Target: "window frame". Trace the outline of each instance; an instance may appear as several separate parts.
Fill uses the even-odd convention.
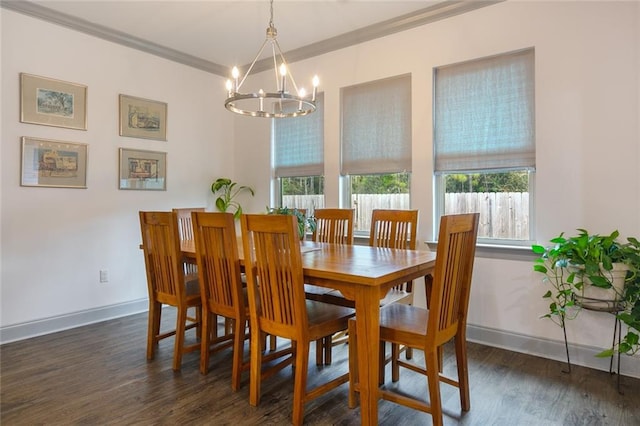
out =
[[[279,166],[277,163],[277,138],[278,136],[276,128],[277,127],[276,120],[294,120],[287,118],[271,118],[271,148],[270,152],[271,160],[271,180],[270,184],[271,190],[271,205],[275,204],[278,207],[282,207],[283,198],[282,189],[282,178],[310,177],[321,176],[324,182],[324,92],[317,93],[317,108],[311,117],[317,117],[317,114],[321,115],[319,126],[322,133],[320,137],[320,152],[322,157],[320,170],[315,170],[321,172],[320,174],[304,175],[294,175],[289,172],[282,175],[278,174],[277,170]],[[325,186],[323,181],[323,197]],[[316,169],[315,166],[310,168]]]
[[[530,246],[534,241],[536,227],[535,208],[535,181],[536,171],[535,167],[516,167],[492,168],[469,170],[457,170],[437,171],[435,166],[436,156],[436,117],[438,105],[436,97],[437,89],[437,69],[443,67],[435,67],[432,75],[433,101],[432,116],[433,122],[433,132],[432,136],[434,169],[432,177],[433,181],[434,206],[433,235],[437,236],[440,219],[444,214],[445,204],[446,184],[445,179],[448,175],[459,174],[505,173],[512,171],[528,171],[529,217],[529,232],[528,239],[524,240],[496,238],[478,237],[477,244],[499,247],[519,247]],[[533,63],[532,79],[533,89],[533,98],[532,123],[534,131],[533,138],[533,146],[535,152],[535,49],[531,47],[515,51],[502,53],[488,57],[474,59],[456,64],[445,65],[449,67],[501,57],[531,52]]]
[[[411,167],[413,152],[412,141],[413,137],[412,98],[413,94],[412,89],[413,85],[411,73],[405,73],[377,80],[369,81],[340,88],[340,144],[339,148],[340,154],[339,177],[339,204],[346,208],[353,208],[352,203],[353,196],[352,189],[352,176],[373,175],[380,175],[402,173],[407,173],[409,176],[409,185],[411,185],[412,172]],[[406,119],[408,119],[408,142],[409,158],[405,165],[404,170],[386,170],[382,171],[376,170],[363,170],[360,166],[358,169],[361,173],[348,174],[350,172],[344,170],[345,130],[345,92],[352,90],[361,90],[367,87],[384,90],[384,85],[392,82],[405,83],[408,85],[408,93]],[[356,230],[354,227],[354,236],[359,237],[368,237],[370,230]],[[409,203],[411,206],[411,187],[409,187]]]

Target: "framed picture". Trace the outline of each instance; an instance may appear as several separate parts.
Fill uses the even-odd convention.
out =
[[[167,107],[166,103],[119,94],[119,108],[120,136],[124,136],[159,140],[166,141]]]
[[[166,152],[161,152],[120,148],[119,173],[119,189],[144,190],[166,190]]]
[[[20,121],[24,123],[38,124],[84,130],[87,130],[87,86],[28,74],[21,72],[20,77],[21,102]]]
[[[84,144],[26,137],[22,137],[22,151],[21,186],[59,187],[74,188],[86,188],[88,144]]]

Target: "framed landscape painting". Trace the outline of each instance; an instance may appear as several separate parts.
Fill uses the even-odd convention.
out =
[[[87,188],[86,182],[87,178],[87,162],[88,144],[75,143],[27,137],[22,137],[22,153],[21,186],[59,187],[74,188]]]
[[[87,86],[28,74],[21,72],[20,77],[21,105],[20,112],[20,121],[24,123],[37,124],[83,130],[87,130]]]
[[[120,148],[119,173],[119,189],[140,190],[166,190],[166,153],[153,151]]]
[[[121,94],[119,97],[119,108],[120,136],[152,139],[166,141],[167,111],[167,105],[166,103],[144,99]]]

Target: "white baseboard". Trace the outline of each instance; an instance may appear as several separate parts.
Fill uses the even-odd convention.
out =
[[[0,344],[3,344],[61,331],[108,320],[148,311],[148,298],[136,300],[108,306],[76,312],[8,326],[0,328]]]
[[[82,326],[147,311],[149,306],[147,298],[43,319],[0,328],[0,345]],[[467,330],[467,340],[477,343],[563,362],[567,361],[565,348],[563,340],[553,340],[529,336],[511,332],[469,324]],[[609,358],[598,358],[594,356],[603,349],[584,345],[569,344],[569,351],[572,365],[578,365],[605,371],[609,370]],[[640,378],[640,357],[623,355],[621,359],[620,370],[621,375]],[[614,370],[617,369],[617,358],[614,362]]]
[[[565,346],[563,340],[554,340],[535,337],[479,326],[468,324],[467,331],[467,337],[468,341],[509,350],[564,362],[566,365],[567,359]],[[603,348],[569,343],[569,353],[571,364],[582,366],[609,372],[610,358],[599,358],[594,355],[601,352]],[[640,356],[634,356],[620,355],[620,375],[640,378]],[[613,369],[617,372],[617,354],[614,358]],[[562,336],[560,330],[558,336]]]

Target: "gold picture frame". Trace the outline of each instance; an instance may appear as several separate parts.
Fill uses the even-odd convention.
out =
[[[119,97],[119,132],[120,136],[150,139],[166,141],[167,113],[168,106],[167,103],[156,101],[120,94]]]
[[[166,154],[165,152],[120,148],[119,163],[119,189],[126,190],[151,190],[166,191]]]
[[[20,121],[24,123],[37,124],[81,130],[87,130],[87,86],[78,84],[25,73],[20,73],[20,80],[21,101],[20,110]]]
[[[22,137],[21,186],[72,188],[87,188],[87,166],[88,144],[27,137]]]

